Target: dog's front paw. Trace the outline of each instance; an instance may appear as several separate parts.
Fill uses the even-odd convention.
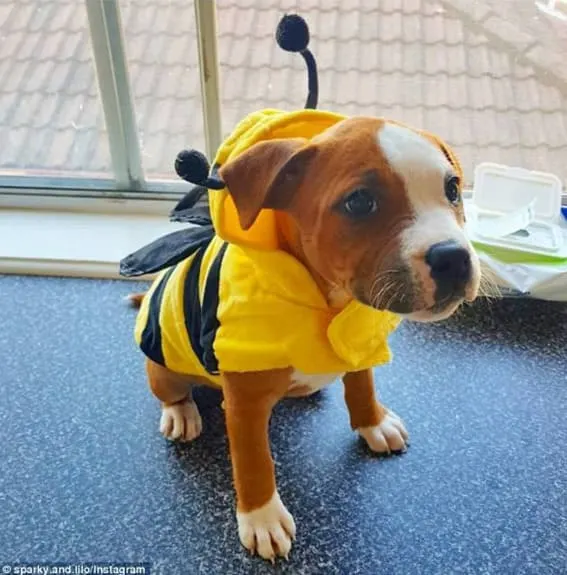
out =
[[[188,442],[194,440],[200,435],[202,428],[202,421],[197,407],[194,401],[190,400],[186,400],[175,404],[163,406],[160,424],[160,431],[168,440],[176,440]]]
[[[365,440],[371,450],[377,453],[381,453],[402,452],[406,450],[408,444],[409,436],[401,419],[391,411],[387,411],[385,416],[379,425],[375,426],[359,428],[358,432]]]
[[[249,512],[237,512],[238,531],[241,543],[253,554],[257,552],[262,557],[273,562],[276,556],[287,557],[291,549],[296,530],[294,519],[285,507],[276,491],[268,503],[261,507]]]

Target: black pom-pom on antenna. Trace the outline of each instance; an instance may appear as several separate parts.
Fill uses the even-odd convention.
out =
[[[279,46],[284,50],[290,52],[301,52],[307,49],[310,37],[308,27],[304,19],[298,15],[293,14],[291,15],[285,15],[279,22],[276,33],[276,40]]]
[[[279,22],[276,32],[276,40],[279,46],[284,50],[290,52],[296,52],[300,53],[306,63],[308,75],[308,95],[305,107],[313,109],[317,107],[318,95],[318,79],[316,62],[314,56],[308,48],[310,37],[308,26],[304,19],[300,16],[295,14],[285,15]]]
[[[193,182],[199,182],[207,179],[210,169],[209,164],[204,154],[196,150],[182,150],[177,156],[175,162],[175,170],[180,178]]]
[[[226,186],[219,178],[213,177],[209,177],[210,167],[207,158],[200,152],[196,150],[183,150],[177,154],[175,162],[175,171],[180,178],[188,182],[214,189],[222,189]]]

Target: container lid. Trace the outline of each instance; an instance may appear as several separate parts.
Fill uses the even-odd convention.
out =
[[[557,221],[560,216],[562,187],[560,179],[553,174],[528,170],[523,168],[513,167],[486,162],[478,165],[475,170],[473,197],[473,202],[479,210],[504,214],[526,206],[531,205],[536,219]]]

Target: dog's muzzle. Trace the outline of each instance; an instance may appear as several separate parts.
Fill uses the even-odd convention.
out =
[[[472,266],[471,257],[469,251],[454,241],[449,240],[432,245],[426,253],[425,260],[430,268],[430,274],[436,285],[435,298],[436,302],[447,302],[464,297],[466,288],[471,280],[472,274]]]

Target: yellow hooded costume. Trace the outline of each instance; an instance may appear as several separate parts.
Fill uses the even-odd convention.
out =
[[[329,374],[360,370],[388,362],[391,354],[386,339],[399,323],[399,317],[389,312],[376,310],[354,300],[340,311],[331,308],[308,271],[297,259],[279,248],[275,213],[271,210],[262,210],[253,225],[246,232],[242,229],[229,190],[218,180],[202,178],[204,186],[189,194],[193,218],[187,218],[198,225],[166,236],[121,261],[121,274],[131,276],[161,270],[141,305],[135,327],[135,338],[144,353],[154,361],[178,373],[203,377],[222,386],[220,373],[224,371],[246,372],[292,367],[306,374]],[[303,110],[291,113],[275,110],[264,110],[247,116],[219,148],[212,173],[258,142],[272,139],[300,137],[310,139],[343,119],[341,115],[315,110]],[[207,211],[196,213],[194,204],[199,195],[207,197],[210,208],[210,220]]]
[[[161,271],[143,302],[136,322],[135,337],[143,352],[154,361],[178,373],[206,377],[220,384],[219,373],[223,371],[254,371],[291,367],[307,374],[328,374],[359,370],[385,363],[391,359],[387,338],[399,322],[398,317],[390,312],[376,310],[354,300],[341,311],[331,309],[308,271],[296,258],[279,249],[274,211],[263,210],[249,230],[243,232],[228,189],[208,191],[213,231],[199,235],[192,254],[181,261]],[[312,110],[289,113],[268,110],[252,114],[241,122],[219,150],[214,165],[222,166],[256,143],[264,140],[288,137],[311,138],[342,119],[340,115]],[[188,234],[210,229],[205,227],[182,230]]]

